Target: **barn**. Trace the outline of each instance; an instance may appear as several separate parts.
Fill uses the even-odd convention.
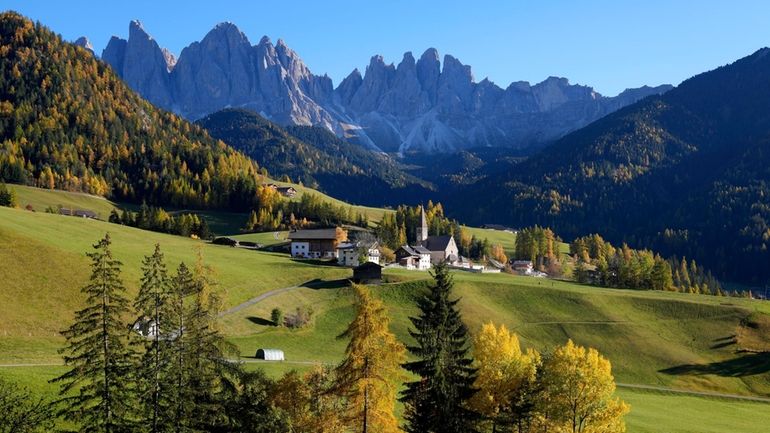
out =
[[[255,357],[258,359],[270,361],[284,361],[284,353],[282,350],[274,349],[265,349],[261,348],[256,351]]]

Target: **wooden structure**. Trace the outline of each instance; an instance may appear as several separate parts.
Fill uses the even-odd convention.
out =
[[[382,281],[382,266],[372,262],[367,262],[359,266],[353,268],[353,276],[352,281],[356,283],[367,284],[380,284]]]

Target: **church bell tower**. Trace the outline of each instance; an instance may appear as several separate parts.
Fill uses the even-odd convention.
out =
[[[428,236],[428,227],[424,209],[421,205],[420,209],[421,215],[421,224],[416,229],[416,243],[420,244],[427,240]]]

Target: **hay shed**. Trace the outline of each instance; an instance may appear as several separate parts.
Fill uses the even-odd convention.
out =
[[[256,351],[256,358],[258,359],[272,361],[284,361],[284,353],[282,350],[274,349],[265,349],[261,348]]]

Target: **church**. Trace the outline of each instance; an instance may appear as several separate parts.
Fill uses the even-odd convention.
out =
[[[424,208],[421,208],[421,223],[416,229],[416,242],[414,246],[404,245],[396,251],[397,260],[403,262],[410,257],[414,256],[415,262],[419,263],[421,256],[423,262],[429,261],[431,265],[436,265],[443,262],[455,263],[459,257],[459,251],[455,240],[452,235],[430,236]],[[418,266],[414,266],[421,269],[424,267]]]

